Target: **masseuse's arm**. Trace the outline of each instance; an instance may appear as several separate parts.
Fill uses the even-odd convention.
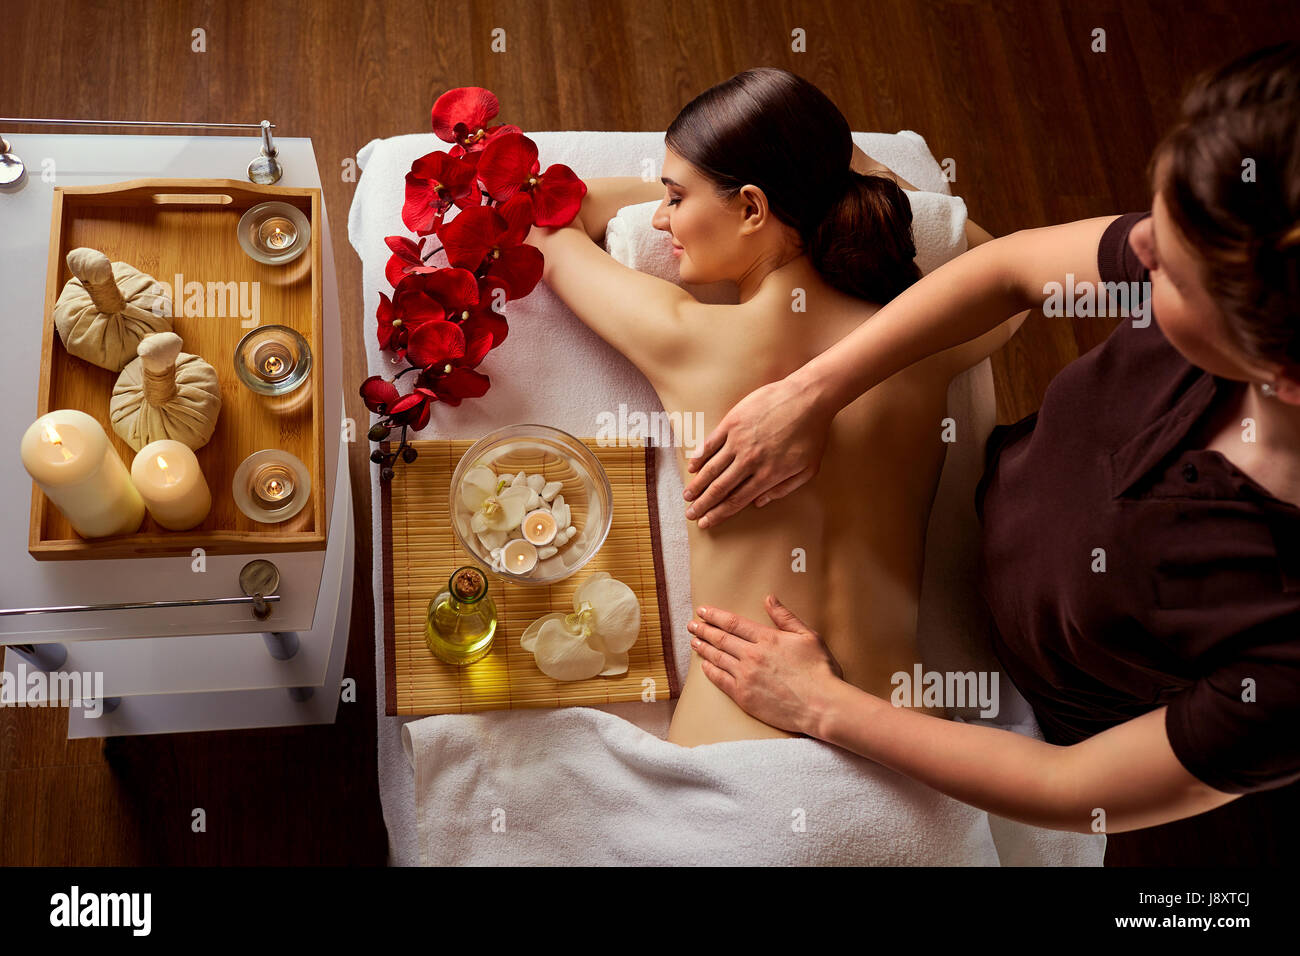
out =
[[[1056,746],[1010,731],[946,720],[894,705],[838,678],[831,670],[829,653],[818,636],[787,609],[769,598],[768,610],[776,629],[709,607],[690,625],[706,676],[748,712],[780,729],[808,734],[885,765],[961,801],[1003,817],[1053,829],[1090,833],[1099,826],[1112,833],[1162,824],[1214,809],[1240,796],[1215,790],[1191,775],[1173,753],[1166,731],[1164,706],[1071,746]]]
[[[911,286],[839,342],[785,378],[752,392],[726,414],[687,466],[698,473],[684,491],[691,504],[686,517],[700,519],[700,527],[712,526],[758,499],[760,504],[787,495],[817,474],[830,423],[838,411],[872,387],[915,362],[987,334],[1014,315],[1041,306],[1046,282],[1063,282],[1067,273],[1074,274],[1076,283],[1100,281],[1096,257],[1101,235],[1114,216],[1024,231],[985,242],[940,267]]]
[[[1110,833],[1164,824],[1216,808],[1240,796],[1216,791],[1189,773],[1174,754],[1165,727],[1165,706],[1070,746],[1056,746],[1010,731],[950,721],[900,708],[840,680],[822,706],[815,736],[888,766],[964,802],[1004,817],[1054,829],[1087,832],[1099,823]]]

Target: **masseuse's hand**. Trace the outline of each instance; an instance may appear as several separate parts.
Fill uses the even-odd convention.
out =
[[[688,464],[689,471],[698,473],[684,489],[684,497],[692,503],[685,514],[702,528],[718,524],[753,502],[759,507],[791,493],[815,476],[820,466],[832,417],[823,410],[810,390],[796,386],[787,378],[765,385],[746,396],[725,415]]]
[[[708,607],[697,608],[698,618],[687,625],[693,636],[692,647],[701,658],[704,674],[748,713],[773,727],[795,733],[810,733],[830,684],[842,679],[842,670],[818,635],[773,596],[768,594],[764,606],[775,627],[770,627],[731,613]]]

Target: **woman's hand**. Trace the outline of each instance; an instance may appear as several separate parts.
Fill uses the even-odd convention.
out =
[[[697,519],[700,528],[716,525],[753,502],[759,507],[791,493],[815,476],[820,467],[832,416],[818,400],[816,390],[802,387],[788,377],[756,389],[729,410],[688,464],[689,471],[699,472],[684,490],[685,499],[694,503],[685,511],[688,519]]]
[[[831,685],[842,680],[842,670],[820,638],[773,595],[766,596],[765,608],[776,627],[769,627],[731,613],[707,607],[698,608],[699,621],[692,620],[687,627],[695,636],[691,645],[701,658],[704,674],[746,712],[773,727],[795,733],[810,733],[817,724]]]

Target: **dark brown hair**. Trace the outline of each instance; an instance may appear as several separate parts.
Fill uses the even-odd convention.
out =
[[[745,184],[762,188],[774,217],[794,228],[817,271],[835,288],[883,305],[920,277],[911,230],[912,213],[909,200],[891,179],[850,170],[853,146],[849,125],[837,107],[813,83],[782,69],[760,68],[741,72],[701,93],[684,107],[666,131],[666,146],[702,172],[723,199],[733,198]]]
[[[1254,358],[1280,363],[1292,376],[1300,370],[1300,44],[1291,42],[1256,51],[1197,78],[1183,100],[1181,118],[1156,149],[1151,166],[1154,187],[1162,193],[1172,221],[1201,256],[1207,291],[1228,319],[1230,329],[1244,350]]]

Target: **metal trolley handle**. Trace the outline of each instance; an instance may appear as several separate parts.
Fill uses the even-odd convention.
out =
[[[243,596],[220,598],[208,598],[149,602],[131,602],[16,608],[0,608],[0,616],[61,613],[71,612],[236,605],[250,604],[254,619],[264,620],[270,616],[272,609],[270,605],[279,602],[281,598],[275,593],[281,580],[278,569],[271,561],[260,559],[248,563],[240,570],[239,581]]]

